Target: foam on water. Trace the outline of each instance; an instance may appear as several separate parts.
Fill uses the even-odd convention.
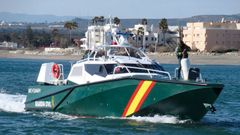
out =
[[[56,120],[73,120],[78,118],[80,117],[68,115],[57,112],[41,112],[40,115],[42,115],[44,117],[50,118]],[[36,115],[38,114],[33,114]]]
[[[115,117],[101,117],[98,119],[118,119],[127,120],[131,120],[139,122],[143,122],[156,123],[160,123],[173,124],[177,124],[190,123],[193,121],[189,119],[184,120],[177,118],[179,117],[168,115],[154,115],[153,117],[147,116],[133,116],[125,118]]]
[[[25,112],[24,107],[25,109],[25,105],[24,103],[26,100],[26,95],[20,95],[16,94],[16,95],[4,93],[2,90],[0,93],[0,111],[11,112],[15,112],[19,113],[21,112]]]
[[[127,119],[134,120],[140,122],[145,122],[156,123],[160,123],[175,124],[180,124],[190,122],[192,121],[188,119],[184,120],[180,120],[178,117],[169,115],[156,115],[152,117],[145,117],[137,116],[133,116],[125,119]]]

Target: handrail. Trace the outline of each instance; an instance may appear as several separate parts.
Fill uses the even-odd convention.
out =
[[[62,64],[58,64],[58,65],[60,68],[60,74],[58,78],[56,79],[60,80],[64,80],[64,74],[63,65]]]
[[[172,78],[169,72],[156,70],[152,69],[143,68],[137,67],[128,66],[120,65],[121,66],[116,66],[113,71],[113,74],[116,74],[116,70],[120,68],[124,69],[125,68],[126,69],[128,73],[135,73],[133,72],[132,72],[128,69],[135,69],[144,71],[148,71],[147,72],[152,79],[152,74],[154,74],[150,72],[154,72],[160,75],[164,75],[168,76],[169,80],[172,80]]]
[[[80,60],[75,63],[79,63],[87,61],[99,61],[103,59],[101,58],[87,58]]]

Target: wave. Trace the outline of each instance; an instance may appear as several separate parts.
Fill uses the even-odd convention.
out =
[[[12,94],[8,94],[2,91],[1,90],[0,97],[0,110],[6,112],[16,112],[18,113],[25,112],[25,104],[24,104],[26,100],[26,95],[22,95],[18,94],[14,95]]]

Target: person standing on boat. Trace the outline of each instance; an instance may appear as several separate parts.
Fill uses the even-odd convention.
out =
[[[181,62],[183,59],[186,60],[190,61],[188,59],[188,51],[189,51],[191,50],[189,46],[187,46],[181,39],[180,42],[176,48],[175,51],[176,55],[178,60],[179,66],[177,77],[179,80],[180,76],[180,73],[182,69]]]

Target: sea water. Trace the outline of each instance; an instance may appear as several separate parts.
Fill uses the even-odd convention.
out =
[[[214,105],[217,110],[214,114],[209,112],[200,122],[194,122],[190,120],[179,120],[177,117],[166,115],[161,116],[157,115],[153,117],[134,117],[126,118],[106,117],[88,118],[72,116],[67,115],[55,112],[26,112],[24,109],[24,103],[26,99],[27,91],[28,86],[34,85],[38,75],[41,64],[45,62],[51,62],[51,60],[4,59],[0,59],[0,134],[15,134],[19,135],[30,134],[45,134],[49,135],[74,134],[98,134],[102,135],[109,134],[158,134],[177,135],[181,134],[186,135],[226,135],[231,134],[236,135],[240,135],[240,65],[235,66],[229,65],[208,65],[194,66],[200,68],[203,76],[207,81],[223,83],[225,86],[221,94]],[[64,65],[65,77],[68,73],[71,65],[69,61],[54,61]],[[174,68],[178,65],[163,64],[165,70],[169,70],[173,75]]]

